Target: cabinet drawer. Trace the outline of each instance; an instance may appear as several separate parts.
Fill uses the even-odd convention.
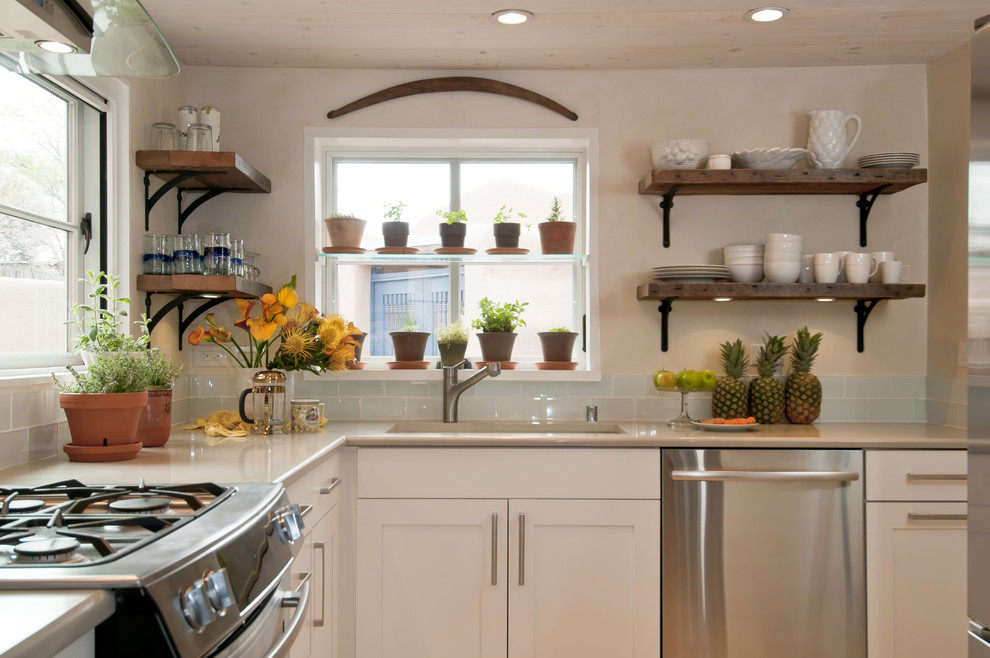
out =
[[[312,508],[305,514],[304,522],[307,529],[316,525],[340,499],[340,468],[339,455],[334,453],[305,470],[293,475],[285,484],[290,502],[299,505],[305,513],[308,506]]]
[[[967,455],[965,450],[936,450],[874,451],[866,452],[866,500],[941,501],[965,501],[967,497]]]
[[[358,452],[358,497],[363,498],[545,498],[660,499],[660,449],[563,448],[361,448]]]

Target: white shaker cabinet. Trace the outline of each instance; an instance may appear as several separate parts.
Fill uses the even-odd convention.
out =
[[[966,451],[866,451],[866,501],[868,658],[963,658],[967,655],[966,634]]]
[[[358,454],[357,589],[357,655],[363,658],[486,658],[490,656],[558,658],[658,658],[660,634],[660,555],[659,450],[638,449],[443,449],[361,449]]]

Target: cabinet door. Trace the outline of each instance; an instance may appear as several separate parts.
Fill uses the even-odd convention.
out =
[[[357,541],[357,655],[363,658],[506,658],[506,553],[507,502],[503,500],[398,500],[364,499],[358,500]]]
[[[310,621],[312,626],[311,639],[311,655],[323,658],[332,658],[337,655],[336,648],[336,617],[334,613],[338,599],[338,582],[336,566],[338,546],[338,506],[334,506],[313,529],[311,533],[311,549],[310,558],[312,562],[311,606]]]
[[[291,567],[293,587],[301,587],[304,582],[309,582],[311,598],[313,593],[312,572],[312,533],[308,532],[304,536],[296,553]],[[302,621],[302,627],[293,643],[289,654],[289,658],[307,658],[312,654],[311,647],[312,615],[307,615]],[[317,653],[313,655],[321,655]]]
[[[657,658],[660,654],[660,501],[630,500],[510,500],[509,654],[510,658]]]
[[[866,508],[867,540],[868,658],[965,658],[967,653],[966,566],[966,503],[867,503]]]

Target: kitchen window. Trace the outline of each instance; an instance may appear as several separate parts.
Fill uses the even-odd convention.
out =
[[[101,220],[106,197],[101,162],[105,148],[105,102],[88,94],[86,100],[71,90],[72,81],[18,74],[12,61],[0,57],[0,294],[10,309],[7,322],[0,324],[0,369],[60,366],[73,359],[71,329],[65,323],[77,298],[77,282],[87,269],[104,269]]]
[[[496,302],[528,302],[512,356],[521,369],[543,360],[537,332],[563,326],[581,334],[572,355],[580,370],[593,370],[589,291],[589,139],[562,138],[476,137],[461,131],[456,139],[407,137],[325,140],[319,151],[322,197],[317,230],[318,276],[323,288],[323,309],[344,314],[367,333],[361,360],[382,365],[393,357],[389,332],[398,330],[406,319],[413,318],[419,330],[435,334],[437,327],[462,317],[468,325],[478,314],[478,301],[486,296]],[[542,256],[537,226],[549,212],[555,197],[560,201],[565,218],[578,222],[574,256]],[[351,214],[367,221],[360,255],[320,254],[321,247],[330,245],[321,218],[336,212]],[[438,210],[462,210],[468,213],[466,247],[476,249],[478,253],[461,257],[435,256],[433,250],[440,246]],[[375,253],[383,246],[382,225],[387,207],[402,202],[402,220],[410,223],[409,247],[416,250],[416,255],[390,256]],[[485,252],[495,247],[492,231],[493,219],[504,205],[523,226],[519,247],[529,254],[490,255]],[[481,359],[476,337],[469,341],[468,359]],[[433,361],[438,353],[432,334],[426,356]]]

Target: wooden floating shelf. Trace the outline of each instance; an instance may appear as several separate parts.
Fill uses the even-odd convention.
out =
[[[204,294],[211,295],[219,295],[225,298],[256,298],[272,292],[272,288],[265,284],[233,276],[184,274],[180,275],[137,275],[137,289],[144,292],[170,294],[181,294],[195,296]]]
[[[870,168],[866,169],[772,169],[682,170],[668,169],[654,170],[638,184],[640,195],[667,195],[673,190],[678,196],[693,195],[858,195],[879,190],[879,194],[892,194],[927,181],[927,169]]]
[[[235,152],[224,151],[217,152],[177,151],[136,151],[136,165],[167,183],[181,174],[194,174],[193,176],[177,183],[175,187],[185,190],[218,190],[254,193],[271,193],[271,180]]]

